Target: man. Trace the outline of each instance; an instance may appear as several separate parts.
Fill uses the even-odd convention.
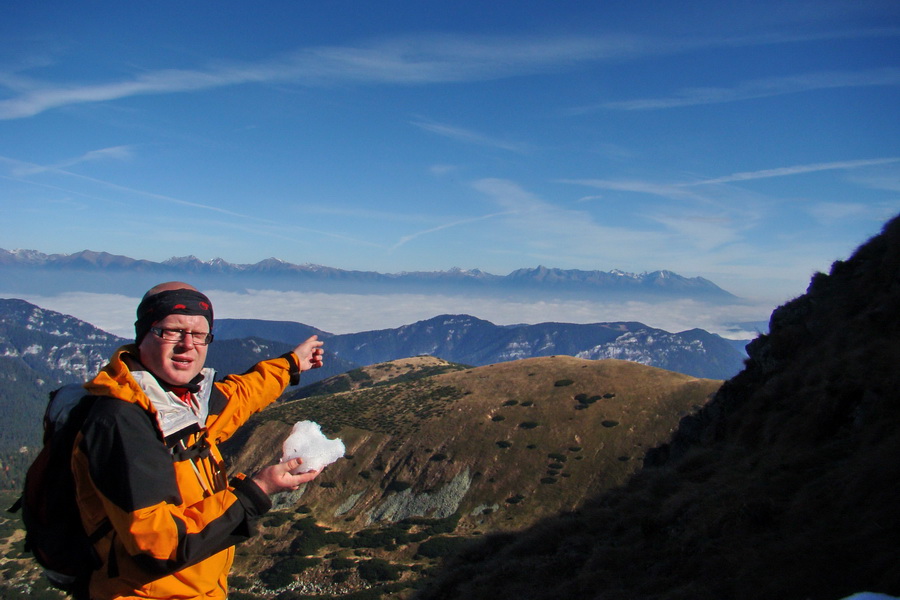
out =
[[[204,367],[208,346],[212,340],[213,310],[208,298],[186,283],[170,282],[151,288],[138,306],[135,344],[121,347],[99,374],[84,386],[95,399],[74,446],[72,462],[78,504],[86,532],[102,536],[94,545],[100,567],[90,577],[91,599],[135,598],[224,599],[227,594],[227,575],[233,560],[234,544],[253,535],[252,521],[272,507],[268,495],[285,490],[292,490],[313,479],[318,473],[290,474],[302,462],[298,459],[264,468],[250,478],[238,474],[228,482],[218,446],[252,415],[276,399],[289,383],[297,383],[301,371],[323,366],[323,343],[313,336],[282,357],[257,363],[248,373],[213,382],[214,370]]]

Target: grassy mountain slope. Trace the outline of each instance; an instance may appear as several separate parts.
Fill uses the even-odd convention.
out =
[[[319,525],[356,541],[384,528],[409,527],[417,520],[452,523],[445,532],[466,539],[489,532],[518,530],[552,514],[578,507],[587,497],[623,483],[640,466],[646,450],[667,441],[680,419],[702,407],[722,384],[619,360],[591,361],[558,355],[466,369],[425,356],[363,368],[369,378],[383,377],[389,383],[281,403],[259,414],[232,447],[234,469],[249,472],[278,458],[281,443],[294,422],[307,419],[319,422],[330,437],[342,437],[348,452],[305,489],[278,499],[279,533],[258,539],[243,549],[236,568],[238,578],[275,568],[298,539],[284,523],[298,524],[297,510],[307,511]],[[431,535],[416,540],[388,543],[393,548],[366,553],[408,568],[417,565],[419,548]],[[330,580],[329,571],[323,564],[318,575],[304,572],[303,581]],[[336,542],[312,555],[322,556],[341,551]],[[423,376],[442,366],[451,371]]]
[[[900,219],[896,219],[846,261],[835,262],[829,275],[815,275],[807,293],[773,312],[769,333],[750,344],[747,369],[724,385],[710,404],[683,422],[672,442],[649,454],[647,467],[623,486],[590,500],[579,511],[549,518],[521,533],[491,536],[459,556],[418,596],[423,599],[573,599],[712,600],[727,599],[833,600],[864,590],[900,596],[900,460],[900,368]]]
[[[721,382],[702,380],[625,361],[590,361],[561,356],[519,361],[440,374],[404,382],[283,403],[266,411],[257,421],[258,433],[249,435],[235,461],[236,468],[256,468],[249,456],[274,457],[281,451],[272,438],[286,433],[294,422],[309,419],[320,423],[328,434],[342,437],[353,460],[338,461],[322,478],[333,485],[326,494],[317,490],[304,500],[324,507],[316,516],[333,527],[352,529],[380,520],[400,520],[407,516],[429,516],[436,511],[445,517],[459,510],[469,514],[481,505],[499,509],[462,519],[466,527],[495,529],[521,525],[537,516],[577,506],[586,494],[620,484],[640,464],[645,450],[666,441],[680,418],[705,403]],[[462,475],[468,491],[452,506],[398,509],[392,518],[386,490],[402,488],[413,494],[433,493]],[[413,359],[366,368],[371,372],[383,372],[419,361],[419,367],[436,359]],[[329,516],[347,497],[363,494],[338,521]],[[519,502],[506,502],[521,495]]]

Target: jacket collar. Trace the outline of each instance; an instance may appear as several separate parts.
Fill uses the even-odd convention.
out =
[[[133,343],[118,349],[108,363],[93,380],[84,385],[85,389],[92,395],[109,396],[128,402],[134,403],[153,415],[164,438],[168,437],[174,433],[189,428],[204,428],[208,413],[208,401],[212,390],[215,371],[210,368],[205,368],[201,371],[202,377],[194,394],[196,405],[189,406],[180,401],[175,394],[164,389],[155,377],[136,360],[137,348]]]

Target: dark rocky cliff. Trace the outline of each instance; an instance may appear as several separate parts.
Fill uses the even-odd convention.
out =
[[[545,520],[525,532],[492,536],[451,562],[437,579],[419,593],[419,599],[577,599],[729,599],[830,600],[864,590],[900,595],[900,318],[900,218],[896,218],[848,260],[836,262],[829,273],[814,276],[806,294],[777,309],[772,315],[769,334],[752,342],[744,371],[726,383],[705,410],[683,420],[672,442],[648,453],[645,468],[624,486],[596,498],[577,511]]]

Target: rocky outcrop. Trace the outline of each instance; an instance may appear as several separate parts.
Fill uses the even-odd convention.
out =
[[[456,513],[472,482],[470,471],[466,468],[448,483],[435,492],[417,492],[411,487],[385,498],[376,508],[369,512],[367,519],[367,525],[381,521],[398,522],[411,517],[427,517],[437,519],[447,518]]]

